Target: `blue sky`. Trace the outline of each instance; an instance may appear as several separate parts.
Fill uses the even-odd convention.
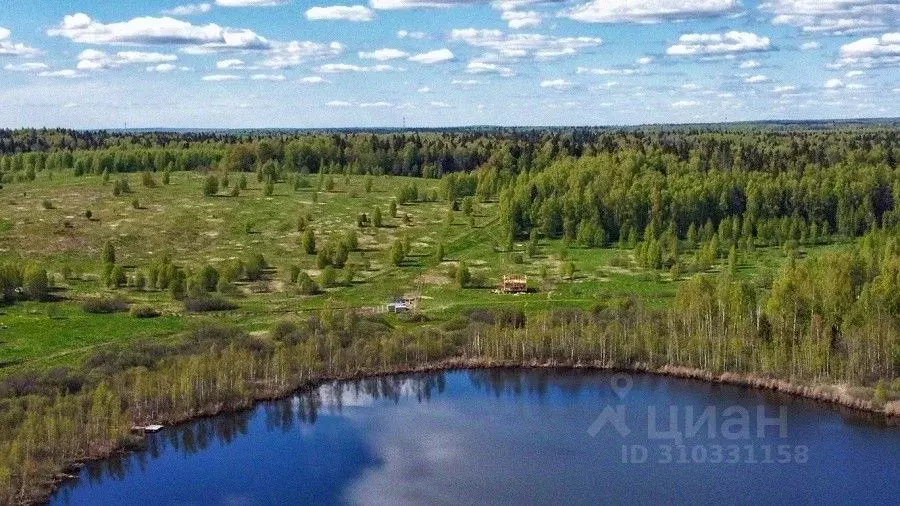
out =
[[[497,0],[211,0],[181,3],[177,0],[69,1],[34,0],[8,3],[0,11],[0,126],[97,128],[140,127],[317,127],[386,126],[527,125],[604,125],[780,119],[882,117],[900,115],[900,4],[895,0]]]

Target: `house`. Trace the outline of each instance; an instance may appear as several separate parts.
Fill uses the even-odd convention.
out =
[[[387,311],[391,313],[404,313],[410,311],[410,306],[403,302],[399,301],[397,302],[392,302],[387,305]]]
[[[501,293],[510,293],[514,294],[527,292],[527,277],[511,276],[504,274],[500,288]]]

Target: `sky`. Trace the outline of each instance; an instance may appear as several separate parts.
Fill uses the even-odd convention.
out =
[[[290,128],[503,125],[604,125],[882,117],[900,117],[900,0],[298,0],[210,0],[184,4],[176,0],[6,0],[0,11],[0,127],[137,128]]]

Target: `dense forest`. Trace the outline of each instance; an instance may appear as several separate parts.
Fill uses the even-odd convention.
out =
[[[64,171],[109,179],[136,172],[148,184],[178,171],[198,171],[208,180],[196,196],[216,194],[230,174],[252,174],[267,186],[316,174],[324,186],[333,175],[393,175],[440,179],[438,195],[422,195],[414,184],[396,188],[389,217],[397,215],[396,205],[436,198],[455,208],[471,208],[474,201],[499,203],[499,224],[509,253],[519,241],[531,257],[543,239],[594,249],[615,247],[630,252],[634,262],[652,272],[668,271],[680,284],[667,307],[652,307],[635,296],[598,300],[593,307],[528,312],[514,305],[471,309],[442,321],[413,313],[394,319],[334,309],[283,320],[263,335],[203,320],[178,342],[122,344],[97,350],[79,366],[13,374],[0,381],[0,504],[40,499],[70,464],[134,444],[133,426],[174,421],[249,405],[254,399],[277,397],[320,380],[451,364],[558,364],[657,370],[670,366],[782,379],[795,383],[868,387],[870,407],[881,411],[900,386],[900,130],[876,126],[830,130],[720,129],[522,129],[431,132],[205,133],[37,131],[0,131],[0,182],[11,195],[20,185]],[[268,266],[261,255],[215,267],[187,268],[168,256],[140,268],[130,279],[117,261],[114,244],[103,244],[100,278],[113,289],[130,285],[169,291],[175,299],[227,309],[226,296],[236,280],[255,281]],[[0,263],[0,304],[52,300],[52,277],[40,264]],[[307,254],[315,256],[324,274],[318,285],[300,269],[288,274],[309,295],[329,286],[325,273],[341,267],[358,245],[355,231],[331,245],[318,242],[302,216],[297,225]],[[784,250],[788,260],[773,276],[751,279],[735,276],[737,258],[759,247]],[[848,248],[810,257],[796,253],[805,245],[827,245],[841,241]],[[399,239],[388,253],[398,267],[411,247]],[[469,275],[461,261],[456,274],[464,288]],[[445,254],[440,243],[432,254],[439,264]],[[729,268],[710,269],[723,260]]]

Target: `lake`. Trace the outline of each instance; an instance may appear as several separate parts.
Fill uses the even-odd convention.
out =
[[[568,370],[496,369],[392,376],[363,381],[330,383],[312,391],[279,401],[261,403],[247,411],[200,420],[165,429],[148,437],[146,449],[86,465],[76,479],[66,482],[50,500],[54,505],[145,504],[607,504],[661,503],[722,504],[900,504],[900,429],[877,417],[765,391],[650,375]]]

